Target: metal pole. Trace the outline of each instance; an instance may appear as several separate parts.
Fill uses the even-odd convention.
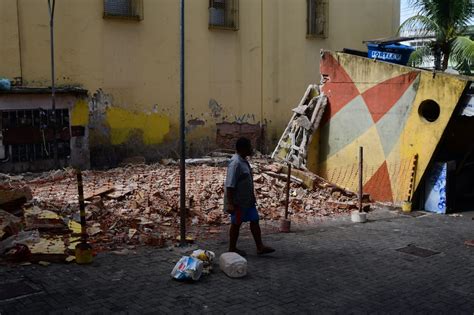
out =
[[[77,177],[78,191],[78,197],[80,213],[81,231],[81,242],[75,246],[75,252],[76,262],[79,264],[87,264],[91,263],[93,259],[92,256],[92,246],[87,243],[88,237],[86,222],[85,204],[84,200],[83,183],[82,172],[78,169],[76,172]]]
[[[55,61],[54,54],[54,20],[55,4],[56,0],[48,0],[48,5],[50,20],[50,42],[51,64],[51,94],[52,112],[51,119],[53,130],[53,156],[56,169],[59,168],[58,148],[57,135],[57,119],[56,115],[55,92],[55,64],[54,59]]]
[[[86,223],[85,204],[84,200],[83,183],[82,174],[81,170],[77,170],[76,172],[78,188],[78,197],[80,213],[81,235],[81,240],[82,242],[86,242],[88,237],[87,234]]]
[[[260,30],[261,34],[261,54],[260,63],[261,61],[260,86],[261,90],[260,95],[261,99],[260,100],[261,104],[260,105],[260,142],[259,149],[263,154],[264,150],[264,141],[265,137],[264,122],[264,36],[263,38],[264,32],[264,5],[263,0],[261,0],[260,6],[261,12]]]
[[[180,246],[186,246],[186,201],[185,172],[185,101],[185,95],[184,91],[185,85],[185,40],[185,10],[185,0],[180,0]]]
[[[359,212],[363,212],[363,207],[362,203],[363,197],[363,147],[360,147],[359,150]]]
[[[287,182],[286,185],[286,194],[285,213],[285,219],[288,219],[289,201],[290,189],[291,176],[291,172],[292,164],[288,162]]]

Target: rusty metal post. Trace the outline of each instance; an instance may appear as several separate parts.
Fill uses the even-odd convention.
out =
[[[285,219],[288,219],[289,203],[290,188],[291,176],[291,172],[292,164],[288,162],[287,182],[286,185],[286,193],[285,212]]]
[[[88,237],[87,233],[86,224],[85,203],[84,200],[83,183],[82,174],[81,170],[77,170],[76,172],[78,188],[78,198],[80,214],[81,234],[81,241],[85,242],[85,240],[86,242]]]
[[[363,168],[363,147],[360,147],[359,150],[359,194],[359,212],[363,212]]]
[[[80,212],[81,232],[81,239],[80,243],[76,245],[75,250],[76,262],[79,264],[87,264],[92,263],[92,249],[91,245],[87,243],[88,237],[87,229],[86,224],[86,218],[84,197],[83,186],[82,172],[78,169],[76,172],[78,188],[78,199]]]

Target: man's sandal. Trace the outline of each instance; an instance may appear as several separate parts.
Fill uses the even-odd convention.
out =
[[[261,255],[268,254],[275,252],[275,249],[274,249],[270,247],[265,247],[267,246],[264,247],[260,250],[257,251],[257,255]]]
[[[238,254],[243,257],[247,256],[246,252],[244,250],[236,249],[229,252],[234,252]]]

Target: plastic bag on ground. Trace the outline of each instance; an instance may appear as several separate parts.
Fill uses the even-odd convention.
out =
[[[247,260],[238,254],[234,252],[228,252],[222,254],[219,259],[219,265],[221,270],[228,276],[232,278],[239,278],[244,277],[247,273]]]
[[[215,258],[215,253],[211,251],[198,249],[192,252],[191,257],[196,258],[202,261],[203,263],[203,274],[210,274],[212,270],[212,264]]]
[[[28,246],[39,242],[40,240],[40,235],[38,230],[35,230],[31,231],[21,231],[17,234],[9,237],[6,239],[0,242],[0,255],[4,253],[5,251],[6,250],[13,247],[17,244],[22,244]]]
[[[199,259],[192,257],[187,256],[183,256],[177,263],[173,269],[171,273],[171,277],[177,280],[192,280],[197,281],[201,277],[203,270],[203,262]]]
[[[192,252],[191,257],[193,257],[201,260],[204,261],[212,262],[215,258],[215,253],[211,251],[203,250],[199,249]]]
[[[14,235],[18,233],[21,227],[21,219],[3,210],[0,210],[0,239],[5,238],[9,236]]]

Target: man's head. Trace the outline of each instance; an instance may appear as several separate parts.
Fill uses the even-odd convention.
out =
[[[242,137],[238,139],[236,143],[236,149],[237,153],[243,157],[246,157],[252,155],[253,151],[251,142],[248,138]]]

